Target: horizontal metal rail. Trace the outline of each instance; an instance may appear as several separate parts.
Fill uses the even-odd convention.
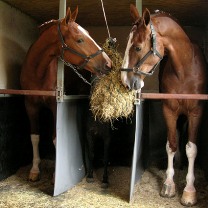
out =
[[[174,94],[158,93],[141,93],[140,99],[184,99],[201,100],[208,100],[208,94]]]
[[[141,93],[140,99],[178,99],[185,99],[202,100],[208,100],[208,94],[177,94],[159,93]],[[33,90],[23,90],[5,89],[0,89],[0,94],[5,94],[22,95],[41,96],[50,96],[55,97],[56,95],[56,91],[51,91]],[[138,95],[137,97],[136,101],[138,99]],[[86,97],[88,96],[83,96]],[[67,96],[66,97],[67,99]]]
[[[22,90],[6,89],[0,89],[0,94],[6,94],[21,95],[25,95],[40,96],[50,96],[55,97],[56,95],[56,91],[50,91],[34,90]]]

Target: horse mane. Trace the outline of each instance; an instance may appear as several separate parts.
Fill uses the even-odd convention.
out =
[[[150,15],[153,17],[157,16],[164,17],[168,17],[174,21],[181,26],[179,21],[169,13],[159,10],[154,10],[154,13]],[[141,17],[139,18],[134,22],[132,23],[133,27],[135,25],[138,27],[143,24],[142,18]]]
[[[169,13],[165,12],[161,10],[156,10],[155,9],[154,14],[151,15],[154,16],[161,16],[168,17],[180,25],[180,23],[178,19],[174,17]]]
[[[46,30],[52,26],[56,24],[57,24],[58,20],[55,20],[53,19],[44,23],[39,26],[38,27],[40,34],[41,34]]]

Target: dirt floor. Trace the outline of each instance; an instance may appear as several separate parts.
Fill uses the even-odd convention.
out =
[[[162,198],[159,195],[160,188],[165,176],[165,170],[160,170],[154,166],[145,171],[140,182],[136,186],[135,196],[133,201],[130,203],[128,202],[129,196],[130,173],[131,169],[128,167],[109,167],[109,174],[110,186],[106,191],[100,187],[100,183],[102,175],[102,169],[98,169],[96,172],[95,182],[90,184],[83,179],[81,182],[71,189],[61,195],[54,197],[50,196],[53,192],[53,186],[51,182],[54,168],[54,162],[50,160],[44,160],[42,163],[42,168],[41,181],[34,183],[27,181],[27,177],[30,167],[28,166],[20,168],[17,173],[6,179],[0,182],[0,208],[70,208],[122,208],[178,208],[183,207],[179,202],[185,182],[186,170],[176,170],[175,181],[177,184],[177,194],[175,198],[168,199]],[[202,171],[197,169],[196,172],[196,188],[198,191],[198,204],[193,207],[202,208],[208,208],[208,183],[205,179]]]

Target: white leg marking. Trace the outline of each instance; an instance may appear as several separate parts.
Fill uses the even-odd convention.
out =
[[[186,178],[187,185],[186,186],[184,190],[185,191],[190,192],[194,192],[196,191],[194,185],[195,178],[194,173],[194,164],[197,153],[197,147],[194,143],[190,142],[188,142],[186,146],[186,153],[188,160],[189,164],[188,165],[188,172]]]
[[[171,198],[169,197],[174,197],[175,195],[175,184],[173,178],[174,175],[173,160],[175,153],[174,151],[173,153],[169,145],[169,144],[168,140],[166,146],[166,150],[168,157],[168,167],[166,171],[166,179],[163,185],[161,192],[161,196]]]
[[[167,142],[166,146],[166,150],[168,157],[168,167],[166,171],[167,178],[166,179],[165,184],[170,184],[174,183],[173,180],[174,173],[173,162],[174,157],[176,152],[172,152],[171,148],[169,146],[169,142]]]
[[[39,146],[38,148],[40,137],[39,139],[39,135],[31,134],[31,140],[33,148],[33,164],[32,168],[30,172],[34,173],[38,173],[40,172],[39,167],[40,160],[39,151]]]

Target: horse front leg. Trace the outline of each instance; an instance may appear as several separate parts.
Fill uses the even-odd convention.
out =
[[[194,167],[195,159],[197,155],[197,150],[196,141],[198,132],[198,128],[200,123],[201,114],[202,115],[201,110],[200,110],[196,113],[198,114],[190,114],[188,118],[189,122],[189,125],[188,130],[189,140],[186,146],[186,153],[188,160],[188,172],[186,178],[186,186],[183,191],[183,194],[181,199],[181,203],[185,206],[192,206],[196,204],[197,202],[196,190],[194,186],[195,177],[194,174]]]
[[[39,165],[41,161],[40,159],[39,152],[39,142],[40,138],[39,133],[39,108],[37,104],[36,103],[36,98],[32,97],[29,97],[25,98],[25,105],[30,123],[31,132],[31,136],[30,134],[33,150],[33,162],[32,167],[29,174],[28,180],[34,182],[39,180],[40,178],[40,174]]]
[[[168,158],[168,166],[166,172],[166,179],[164,183],[161,191],[160,194],[163,197],[168,197],[166,198],[174,197],[175,195],[175,184],[173,179],[174,175],[174,172],[173,161],[177,148],[176,129],[177,116],[174,115],[173,112],[163,106],[164,114],[168,130],[168,140],[166,146],[166,150]]]
[[[92,132],[90,130],[87,132],[86,141],[87,139],[86,143],[87,141],[86,146],[87,151],[88,163],[88,167],[86,181],[89,183],[93,183],[94,181],[93,172],[93,168],[94,152],[94,142],[92,134]]]
[[[40,136],[35,134],[31,134],[31,139],[33,150],[33,164],[29,174],[29,181],[30,181],[34,182],[39,180],[40,178],[40,174],[39,165],[41,161],[40,159],[39,152],[39,144]]]
[[[186,153],[188,160],[188,172],[186,178],[186,182],[187,182],[186,186],[183,191],[183,194],[181,199],[181,203],[185,206],[192,206],[196,204],[197,203],[196,190],[194,186],[195,177],[194,174],[194,164],[197,153],[197,146],[193,143],[189,141],[186,146]]]
[[[110,139],[111,141],[110,136],[110,134],[107,134],[105,137],[105,134],[103,140],[104,138],[104,170],[102,183],[101,187],[104,188],[108,188],[109,184],[108,179],[108,165],[109,159],[109,155]]]
[[[172,148],[171,150],[169,142],[168,140],[166,146],[166,150],[168,157],[168,166],[166,172],[166,179],[164,183],[163,182],[163,186],[160,194],[163,198],[164,197],[170,198],[175,196],[175,184],[173,178],[174,175],[173,160],[176,152],[172,151]]]

